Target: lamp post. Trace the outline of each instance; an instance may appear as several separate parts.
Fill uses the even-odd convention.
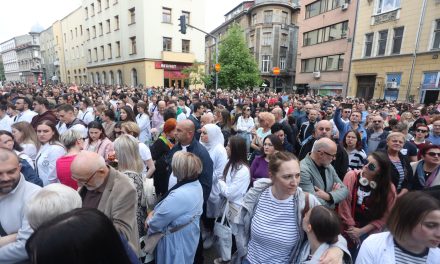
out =
[[[277,91],[277,77],[280,73],[280,69],[279,67],[275,67],[273,68],[274,80],[274,88],[276,94]]]

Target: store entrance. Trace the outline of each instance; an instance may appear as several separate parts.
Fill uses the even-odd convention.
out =
[[[164,87],[172,87],[183,88],[185,83],[185,79],[181,78],[164,78]]]
[[[435,104],[438,99],[440,90],[426,90],[425,93],[423,103],[427,105],[430,104]]]

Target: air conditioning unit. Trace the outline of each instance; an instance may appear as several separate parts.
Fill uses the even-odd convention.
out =
[[[398,87],[397,82],[387,82],[386,84],[386,88],[389,89],[397,89]]]
[[[317,72],[313,72],[313,76],[315,79],[319,79],[320,77],[320,72],[319,71]]]
[[[344,11],[348,9],[348,3],[345,3],[341,5],[341,10],[343,10]]]

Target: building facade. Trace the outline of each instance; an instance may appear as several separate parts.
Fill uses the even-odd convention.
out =
[[[56,51],[56,45],[54,35],[53,26],[51,26],[40,33],[40,39],[41,62],[43,83],[47,84],[48,83],[57,83],[60,79],[60,75],[57,75],[59,64],[55,63],[58,57]]]
[[[161,2],[136,0],[130,1],[106,0],[84,0],[82,6],[82,13],[84,18],[85,46],[85,55],[89,82],[100,84],[136,86],[140,85],[174,87],[183,87],[187,77],[180,73],[183,68],[190,65],[196,61],[204,64],[204,34],[189,29],[185,35],[179,33],[179,16],[185,15],[189,24],[200,26],[204,23],[204,0],[184,0],[176,1],[166,0]]]
[[[440,51],[440,1],[434,0],[406,1],[394,0],[373,0],[359,2],[358,18],[352,62],[348,95],[357,97],[394,100],[413,100],[417,102],[428,103],[435,102],[439,97],[440,61],[439,57]]]
[[[296,84],[298,89],[322,95],[345,95],[347,91],[353,42],[357,4],[357,0],[350,1],[342,0],[305,0],[300,2],[302,5],[298,23],[299,28],[298,41],[298,48],[296,72]]]
[[[17,53],[15,49],[16,45],[15,40],[15,38],[13,38],[0,44],[0,52],[2,57],[4,68],[4,70],[6,81],[20,81],[20,74],[17,56]]]
[[[263,87],[267,87],[281,89],[292,89],[295,82],[295,65],[297,49],[297,32],[298,34],[297,18],[299,11],[299,6],[296,0],[258,0],[254,1],[244,1],[225,15],[225,22],[210,33],[221,40],[222,36],[226,33],[229,26],[235,23],[239,24],[244,32],[247,44],[251,53],[255,58],[260,69],[260,74],[263,81]],[[215,56],[215,40],[208,36],[206,39],[206,56],[209,60],[206,66],[206,72],[214,72]],[[277,77],[273,73],[273,67],[280,67],[280,73]]]

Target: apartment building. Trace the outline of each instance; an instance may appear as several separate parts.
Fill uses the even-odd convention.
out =
[[[210,33],[215,36],[220,40],[231,24],[236,23],[240,25],[244,32],[247,44],[251,53],[255,57],[260,69],[260,74],[263,81],[263,87],[282,89],[292,89],[295,82],[295,73],[298,29],[297,22],[299,10],[299,6],[297,0],[258,0],[254,1],[244,1],[226,14],[225,15],[225,22]],[[206,51],[206,57],[209,58],[206,67],[206,72],[214,72],[215,56],[215,43],[214,38],[207,36],[205,41]],[[277,77],[273,73],[273,67],[280,67],[280,73]]]
[[[358,0],[346,1],[348,0],[305,0],[301,2],[301,10],[298,21],[299,30],[298,37],[298,48],[296,72],[296,84],[299,92],[309,92],[321,95],[345,95],[347,90],[354,33],[357,4]]]
[[[348,95],[370,99],[407,100],[414,100],[415,102],[430,103],[437,101],[439,96],[440,62],[439,56],[440,52],[440,1],[436,0],[404,1],[396,0],[371,0],[359,2],[358,17],[350,78]]]

